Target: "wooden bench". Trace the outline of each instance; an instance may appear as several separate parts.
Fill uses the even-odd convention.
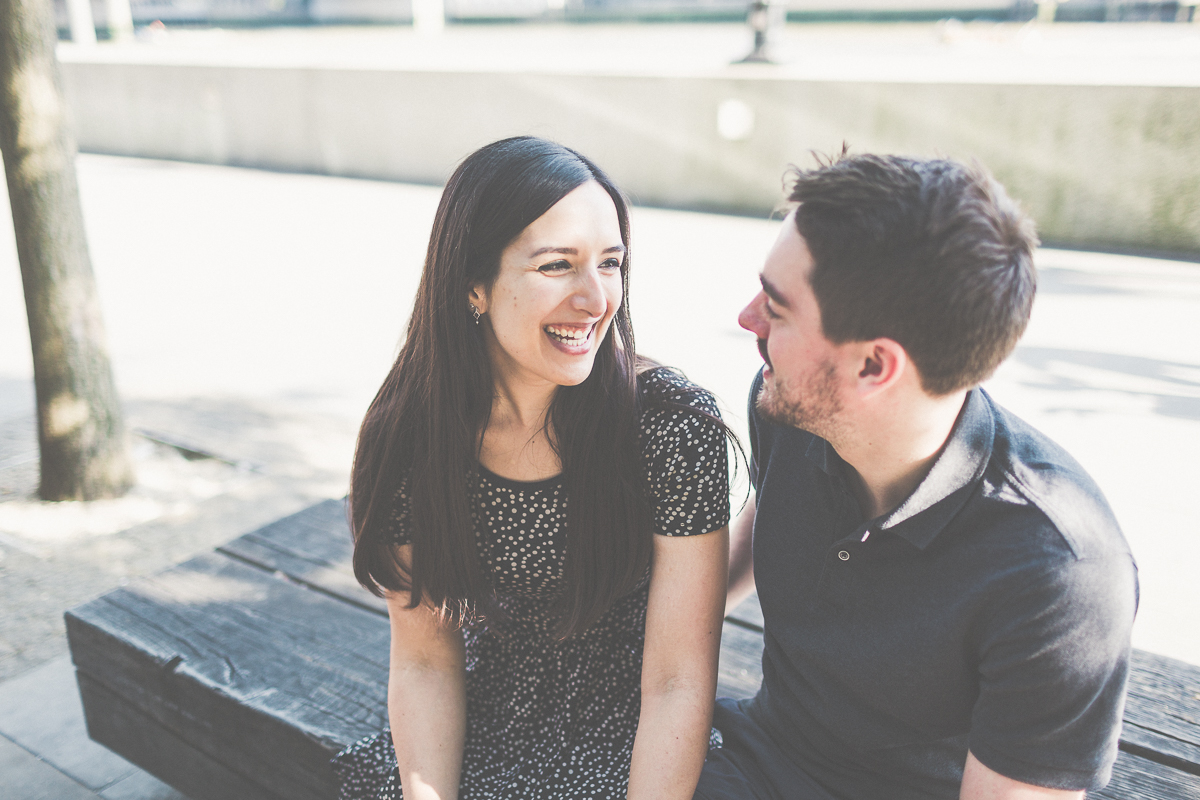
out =
[[[68,634],[90,736],[196,800],[330,800],[337,795],[328,760],[344,746],[385,726],[388,630],[384,604],[358,587],[350,571],[350,540],[342,501],[326,501],[152,577],[141,579],[66,613]],[[1117,800],[1200,800],[1200,667],[1137,651],[1119,758],[1111,785],[1093,796]],[[752,696],[761,679],[762,628],[756,597],[748,600],[725,623],[719,694]]]

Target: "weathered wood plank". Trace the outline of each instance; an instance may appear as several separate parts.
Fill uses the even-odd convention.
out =
[[[724,623],[719,665],[717,695],[740,698],[754,696],[757,692],[762,679],[761,664],[761,657],[763,646],[762,635],[727,621]]]
[[[352,575],[351,562],[353,543],[346,514],[345,500],[331,499],[316,504],[261,528],[235,540],[251,539],[264,543],[285,553],[341,570]],[[229,545],[223,545],[220,549],[225,549]]]
[[[90,737],[169,784],[193,800],[288,800],[279,794],[267,791],[247,777],[236,773],[210,756],[197,750],[151,716],[141,713],[123,698],[82,672],[78,672],[77,676],[85,710],[88,733]]]
[[[759,599],[756,590],[735,607],[728,617],[741,623],[746,627],[763,631],[763,618]]]
[[[352,565],[353,543],[342,500],[327,500],[221,546],[217,551],[272,572],[280,572],[293,581],[386,616],[386,603],[362,588],[354,578]]]
[[[382,728],[385,722],[388,623],[378,615],[283,580],[219,554],[210,554],[113,592],[68,613],[68,633],[77,668],[202,753],[288,798],[331,798],[332,780],[327,759],[344,745]]]
[[[1177,660],[1143,651],[1134,650],[1122,739],[1122,747],[1132,752],[1200,776],[1200,668]]]
[[[1183,772],[1127,752],[1120,752],[1114,766],[1112,780],[1103,790],[1088,793],[1087,797],[1096,800],[1200,800],[1200,777]]]

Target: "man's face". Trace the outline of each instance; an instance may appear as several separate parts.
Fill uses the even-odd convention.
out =
[[[790,214],[766,260],[760,277],[763,288],[739,314],[739,324],[757,336],[759,350],[765,362],[762,388],[756,400],[759,412],[770,421],[803,429],[827,439],[836,437],[842,405],[838,366],[839,346],[829,341],[823,333],[819,305],[809,283],[814,261]]]

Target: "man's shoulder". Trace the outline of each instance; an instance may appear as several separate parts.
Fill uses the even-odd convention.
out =
[[[1074,559],[1096,558],[1107,555],[1128,554],[1129,550],[1115,516],[1102,491],[1085,469],[1063,448],[1042,432],[996,403],[989,396],[988,400],[995,422],[995,436],[982,491],[984,498],[1010,506],[1013,512],[1023,518],[1027,531],[1059,539]]]

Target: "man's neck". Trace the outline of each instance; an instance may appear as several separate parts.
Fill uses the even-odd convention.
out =
[[[948,439],[965,401],[966,390],[935,399],[926,395],[913,402],[886,409],[853,428],[857,435],[844,442],[833,444],[839,455],[852,467],[851,486],[867,519],[873,519],[894,510],[910,495],[928,474]]]

